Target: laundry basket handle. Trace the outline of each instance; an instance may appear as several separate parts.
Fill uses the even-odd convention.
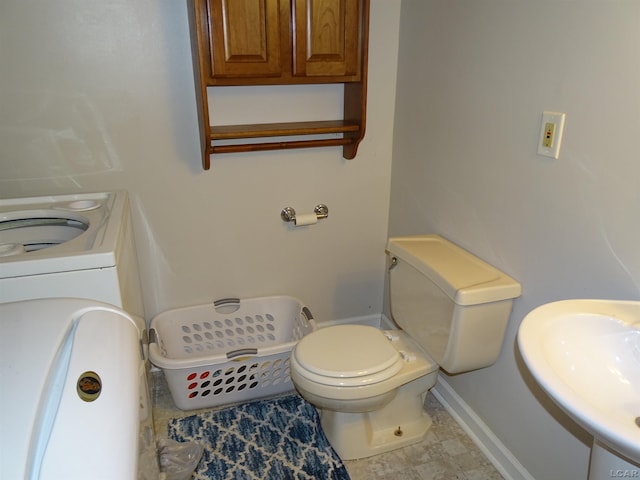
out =
[[[158,340],[158,336],[157,332],[155,328],[150,328],[148,334],[148,342],[149,344],[154,343],[159,343]]]
[[[216,299],[213,303],[214,308],[217,312],[227,314],[232,313],[236,311],[240,308],[240,298],[234,297],[230,297],[228,298]]]
[[[304,331],[301,335],[306,335],[306,334],[316,330],[317,328],[317,324],[310,310],[307,306],[303,306],[301,311],[302,317],[304,321]]]
[[[239,349],[231,351],[226,353],[226,357],[229,359],[232,359],[236,357],[242,356],[246,356],[257,355],[258,353],[258,349],[256,348],[247,348],[243,349]]]
[[[164,356],[161,351],[160,345],[160,341],[158,333],[155,328],[150,328],[148,332],[148,336],[147,340],[148,342],[148,346],[149,358],[154,365],[161,366],[156,364],[163,359]]]
[[[302,313],[308,322],[309,321],[314,320],[314,318],[310,310],[307,306],[303,306],[302,311]]]

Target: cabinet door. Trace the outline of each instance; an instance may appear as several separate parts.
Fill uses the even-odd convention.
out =
[[[279,5],[279,0],[207,0],[208,12],[208,23],[210,43],[211,78],[248,77],[267,77],[280,76],[283,69],[281,63],[281,23]]]
[[[293,68],[293,75],[310,77],[321,76],[331,76],[354,77],[349,80],[358,80],[360,74],[361,44],[361,0],[293,0],[292,5],[294,11],[292,17],[293,24],[292,33],[294,37]]]

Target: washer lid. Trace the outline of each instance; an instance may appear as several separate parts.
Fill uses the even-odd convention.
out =
[[[128,195],[123,189],[109,192],[7,199],[0,199],[0,244],[23,244],[24,252],[5,245],[1,250],[16,254],[0,256],[0,278],[13,278],[73,271],[88,270],[114,267],[121,254],[123,236],[130,233],[130,217]],[[49,241],[55,245],[42,249]],[[38,246],[24,245],[34,241]],[[19,299],[14,297],[7,301]]]
[[[299,341],[294,350],[295,358],[299,364],[309,372],[323,376],[337,378],[350,378],[368,376],[381,372],[396,364],[401,360],[401,356],[381,331],[374,327],[359,325],[341,325],[320,329],[304,337]]]

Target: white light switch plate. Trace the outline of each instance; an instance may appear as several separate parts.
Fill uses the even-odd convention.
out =
[[[548,111],[544,111],[542,117],[537,153],[541,155],[557,159],[559,158],[559,153],[562,139],[565,117],[565,113]]]

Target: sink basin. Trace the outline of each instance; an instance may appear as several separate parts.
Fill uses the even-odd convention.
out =
[[[634,463],[640,462],[640,302],[632,301],[597,300],[564,300],[540,306],[527,315],[520,326],[518,334],[518,344],[525,362],[538,383],[555,402],[579,424],[593,435],[595,440]]]

